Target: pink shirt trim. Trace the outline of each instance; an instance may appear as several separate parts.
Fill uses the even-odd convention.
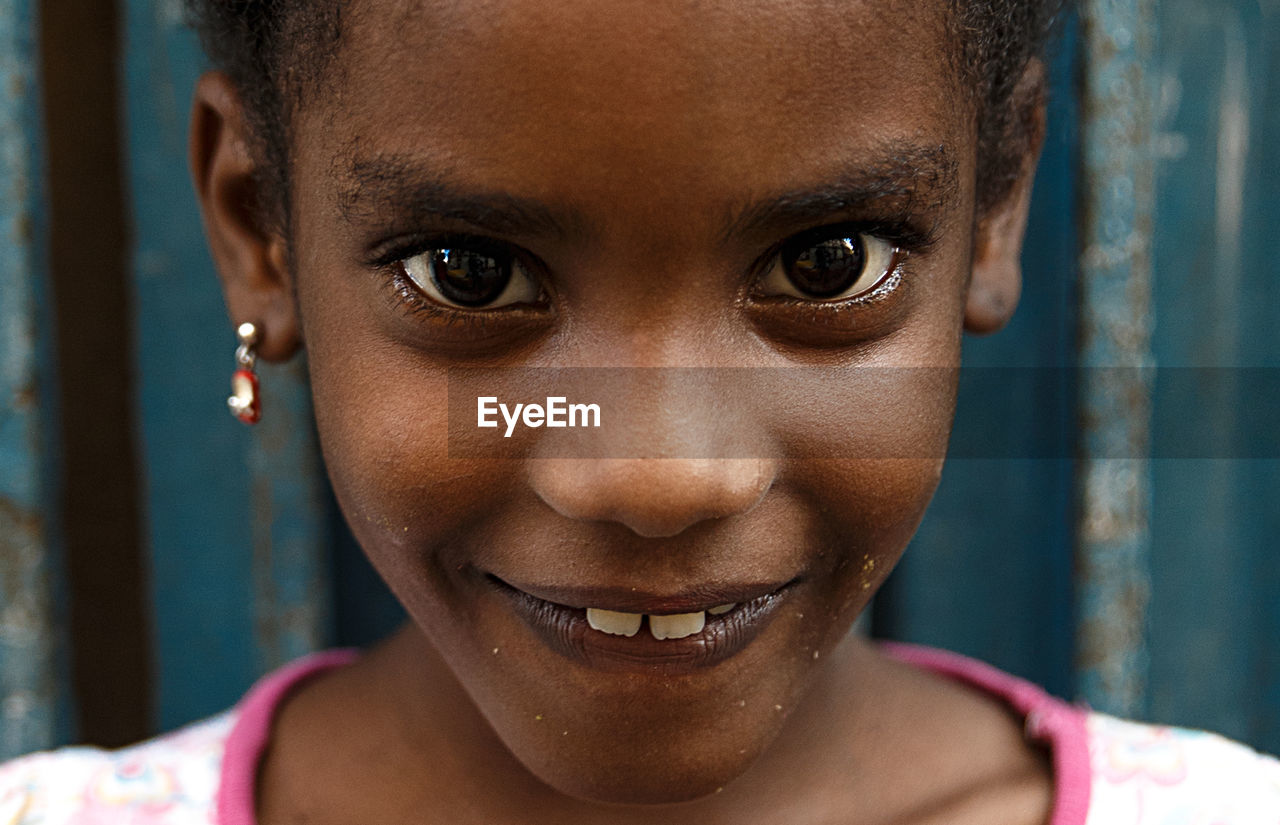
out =
[[[1050,825],[1084,825],[1089,811],[1092,777],[1086,724],[1087,710],[1067,703],[1050,695],[1038,686],[979,661],[943,650],[899,643],[882,643],[882,649],[898,660],[973,686],[1004,701],[1026,719],[1025,726],[1027,736],[1050,745],[1054,775],[1055,796]]]
[[[1086,825],[1092,779],[1085,722],[1087,711],[1052,697],[1036,685],[965,656],[936,649],[898,643],[882,643],[884,651],[898,660],[970,685],[1007,703],[1018,713],[1026,717],[1027,735],[1050,746],[1055,777],[1055,798],[1050,825]],[[265,677],[242,699],[239,716],[226,742],[216,803],[218,825],[256,825],[256,790],[257,768],[268,743],[275,712],[289,692],[317,673],[354,662],[361,655],[357,649],[340,649],[309,655]]]
[[[351,663],[361,654],[356,649],[338,649],[313,654],[302,658],[270,674],[255,685],[241,702],[239,716],[226,742],[216,803],[216,821],[221,825],[256,825],[256,791],[257,769],[268,742],[276,711],[288,693],[310,677],[323,671]]]

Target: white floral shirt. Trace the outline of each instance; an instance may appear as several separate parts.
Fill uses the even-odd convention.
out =
[[[0,766],[0,825],[160,825],[215,825],[215,803],[226,739],[236,719],[235,711],[230,711],[151,741],[116,751],[79,747],[30,755]]]

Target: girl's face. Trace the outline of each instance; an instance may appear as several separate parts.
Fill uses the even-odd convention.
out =
[[[325,90],[308,98],[294,126],[291,273],[279,242],[219,234],[218,161],[245,151],[229,141],[196,153],[206,211],[234,317],[263,321],[267,355],[288,351],[292,285],[310,367],[319,433],[339,504],[365,551],[505,745],[536,775],[567,794],[608,801],[675,801],[710,793],[744,771],[780,732],[911,537],[938,481],[955,390],[936,370],[854,370],[850,367],[957,366],[961,332],[1011,308],[1017,293],[1004,275],[1016,261],[1022,204],[980,224],[974,213],[975,127],[970,99],[958,84],[939,2],[688,2],[495,0],[353,9]],[[777,392],[755,400],[749,426],[760,455],[803,453],[837,458],[647,459],[449,458],[447,447],[447,370],[473,366],[798,367]],[[727,602],[741,605],[687,638],[654,640],[648,618],[634,637],[607,635],[586,625],[585,607],[639,614],[699,613]],[[628,439],[661,443],[675,424],[659,407],[638,407],[628,420]],[[858,458],[850,442],[896,445],[910,458]],[[463,276],[452,280],[430,250],[446,249]],[[206,108],[224,106],[204,85]]]

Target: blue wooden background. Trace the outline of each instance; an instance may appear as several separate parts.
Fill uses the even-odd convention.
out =
[[[1280,398],[1237,385],[1233,394],[1161,404],[1152,367],[1219,367],[1228,385],[1258,378],[1241,367],[1280,368],[1280,79],[1280,4],[1266,0],[1086,0],[1068,21],[1053,59],[1050,133],[1036,185],[1020,311],[1006,332],[967,343],[968,364],[1025,369],[1038,377],[1016,393],[962,392],[957,433],[971,448],[948,464],[938,495],[910,551],[871,611],[873,633],[944,646],[977,656],[1104,710],[1214,730],[1280,752],[1280,583],[1280,455],[1161,457],[1161,421],[1193,416],[1245,445],[1272,438]],[[150,623],[149,730],[167,729],[232,704],[259,674],[311,649],[375,640],[401,620],[400,610],[360,556],[337,516],[315,451],[301,365],[263,369],[271,415],[252,433],[230,419],[223,406],[234,341],[203,240],[184,161],[187,106],[203,59],[176,0],[120,0],[121,152],[132,231],[129,261],[139,497]],[[0,757],[78,740],[77,705],[66,675],[77,650],[68,626],[61,526],[76,516],[62,506],[59,447],[56,354],[52,353],[40,85],[36,57],[40,16],[35,0],[0,0],[0,726]]]

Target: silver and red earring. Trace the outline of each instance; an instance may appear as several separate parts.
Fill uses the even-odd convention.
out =
[[[255,372],[256,356],[255,348],[259,338],[257,326],[249,321],[239,325],[237,332],[239,343],[235,353],[237,368],[231,376],[232,394],[227,400],[229,409],[233,416],[247,425],[257,424],[261,417],[261,400],[258,377]]]

